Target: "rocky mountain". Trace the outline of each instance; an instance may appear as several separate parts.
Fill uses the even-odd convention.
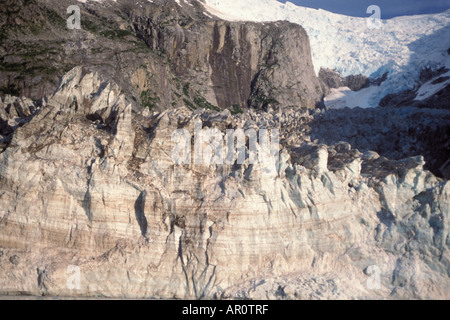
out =
[[[182,2],[157,0],[151,2],[143,0],[131,3],[127,0],[78,3],[81,10],[81,30],[70,30],[66,29],[67,9],[74,1],[22,0],[18,1],[3,1],[0,25],[2,36],[0,47],[1,72],[0,89],[4,94],[25,95],[36,100],[51,93],[61,76],[75,66],[82,65],[114,80],[135,103],[157,110],[163,110],[170,106],[185,105],[192,109],[205,108],[216,110],[234,108],[306,105],[312,108],[321,103],[323,96],[321,86],[314,72],[308,36],[300,25],[284,22],[262,24],[246,22],[227,22],[208,15],[201,2],[193,1]]]
[[[356,87],[379,84],[363,76],[343,77],[328,69],[317,77],[314,71],[308,37],[303,27],[292,23],[227,21],[214,17],[207,1],[81,1],[82,30],[65,30],[65,13],[70,1],[23,0],[0,7],[1,42],[0,159],[0,295],[22,295],[68,297],[239,299],[449,299],[450,263],[449,109],[422,106],[392,105],[370,109],[330,109],[317,106],[329,89],[344,82]],[[203,148],[203,160],[215,159],[221,151],[219,141],[226,141],[229,130],[248,133],[232,164],[195,163],[195,155],[188,164],[175,162],[174,151]],[[267,144],[261,137],[262,131],[279,132],[279,149],[273,162],[252,161],[252,146],[261,157]],[[180,145],[179,132],[191,138]],[[199,128],[216,136],[198,135]],[[245,155],[243,163],[238,162],[240,153]]]

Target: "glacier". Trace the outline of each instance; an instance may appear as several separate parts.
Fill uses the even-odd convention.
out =
[[[290,2],[282,3],[275,0],[251,0],[245,1],[223,0],[205,0],[205,8],[209,13],[226,20],[267,22],[272,21],[285,20],[299,24],[304,27],[310,38],[314,66],[317,74],[321,68],[335,69],[343,76],[362,74],[370,77],[377,78],[388,72],[388,78],[379,88],[367,90],[362,94],[365,98],[358,100],[358,107],[375,107],[383,97],[389,94],[417,88],[421,85],[419,81],[420,73],[424,68],[435,69],[443,67],[450,69],[450,56],[447,52],[450,46],[450,10],[437,14],[419,15],[398,17],[382,21],[382,27],[378,29],[372,29],[368,27],[366,18],[351,17],[333,13],[320,9],[315,9],[297,6]],[[345,99],[350,102],[353,97],[346,95]],[[346,90],[340,89],[341,93]],[[355,104],[353,100],[350,105]]]

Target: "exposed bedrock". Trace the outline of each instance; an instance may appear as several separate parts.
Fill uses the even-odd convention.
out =
[[[0,43],[0,93],[25,96],[36,100],[51,94],[63,74],[80,64],[118,83],[126,95],[132,99],[134,111],[139,111],[142,107],[161,111],[171,107],[184,105],[192,110],[206,108],[215,110],[236,107],[243,109],[250,107],[263,108],[278,106],[302,106],[312,108],[321,103],[323,96],[322,89],[313,67],[309,39],[304,29],[299,25],[286,22],[260,23],[228,22],[210,16],[199,1],[181,2],[161,0],[143,1],[135,5],[126,0],[78,3],[81,10],[82,25],[80,30],[68,30],[66,26],[67,8],[74,1],[22,0],[8,2],[4,10],[0,10],[0,29],[2,36]]]

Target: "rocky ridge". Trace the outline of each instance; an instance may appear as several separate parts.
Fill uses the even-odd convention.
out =
[[[314,72],[308,35],[301,26],[289,22],[260,23],[223,21],[207,13],[202,2],[192,0],[179,2],[171,0],[133,1],[125,0],[77,3],[81,11],[81,30],[68,30],[66,26],[67,9],[74,1],[22,0],[8,1],[0,9],[0,93],[23,96],[36,100],[52,94],[60,78],[75,66],[81,65],[99,73],[117,83],[131,100],[134,110],[139,111],[141,106],[158,112],[167,108],[185,105],[192,110],[204,108],[213,110],[259,108],[302,105],[313,108],[322,102],[323,95],[321,86]]]

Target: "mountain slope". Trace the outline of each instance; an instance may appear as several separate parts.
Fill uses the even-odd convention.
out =
[[[184,105],[192,109],[202,108],[218,110],[230,108],[243,109],[250,107],[263,108],[270,106],[305,106],[313,108],[322,100],[322,90],[313,68],[308,37],[301,26],[287,22],[262,24],[224,21],[206,14],[199,1],[182,2],[157,0],[151,1],[108,0],[96,2],[90,1],[78,2],[81,9],[81,30],[70,30],[66,29],[67,8],[73,1],[64,0],[56,2],[48,0],[9,1],[0,15],[0,24],[3,34],[0,45],[0,92],[26,96],[37,100],[49,94],[63,74],[77,65],[82,65],[113,79],[122,87],[136,112],[140,111],[139,105],[155,110],[164,110],[171,107]]]

